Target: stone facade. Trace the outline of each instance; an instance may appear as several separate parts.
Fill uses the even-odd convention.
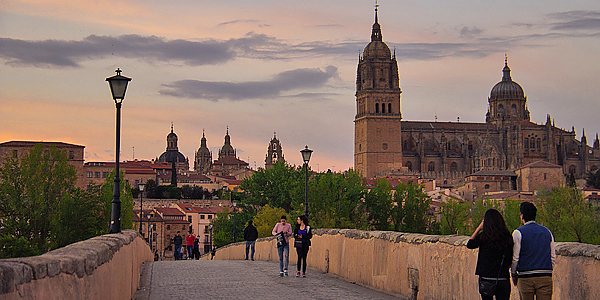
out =
[[[524,89],[512,79],[507,60],[502,71],[502,79],[492,89],[489,97],[485,123],[449,122],[401,121],[399,76],[396,57],[383,41],[376,11],[370,43],[366,46],[358,64],[356,87],[356,101],[354,167],[362,176],[370,178],[390,174],[398,175],[420,173],[420,176],[454,184],[462,180],[461,173],[470,174],[479,171],[495,171],[514,170],[541,160],[560,166],[563,174],[573,173],[576,178],[583,178],[588,171],[594,171],[600,168],[600,141],[597,134],[592,147],[588,146],[584,130],[579,141],[574,129],[570,131],[556,127],[548,114],[545,124],[531,122]]]
[[[285,162],[285,161],[282,148],[280,141],[276,138],[276,134],[274,132],[274,135],[269,144],[265,160],[265,169],[269,169],[273,167],[274,164],[281,161]]]
[[[518,183],[520,191],[531,192],[544,188],[549,189],[551,188],[565,185],[565,178],[561,166],[542,161],[538,161],[527,165],[515,171],[519,174],[519,181]]]

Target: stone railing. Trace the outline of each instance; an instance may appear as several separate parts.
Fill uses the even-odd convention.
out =
[[[132,299],[137,289],[140,279],[140,267],[143,262],[153,260],[153,255],[147,243],[134,230],[126,230],[119,234],[110,234],[96,237],[76,243],[51,251],[39,256],[7,259],[0,260],[0,299]]]
[[[467,236],[439,236],[393,232],[327,229],[316,229],[307,259],[309,268],[314,268],[327,273],[331,273],[353,282],[411,299],[479,299],[475,269],[477,258],[477,250],[466,249]],[[557,243],[558,254],[554,271],[554,299],[595,299],[600,293],[600,246],[575,243]],[[257,239],[255,259],[277,261],[278,257],[274,237]],[[245,243],[237,243],[218,249],[214,259],[244,259]],[[294,265],[297,259],[296,252],[290,248],[290,265]],[[513,285],[511,299],[519,299],[517,290]],[[211,259],[208,255],[202,259]],[[292,274],[296,267],[291,267]]]

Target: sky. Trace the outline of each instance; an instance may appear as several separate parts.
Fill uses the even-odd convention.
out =
[[[122,107],[121,160],[158,158],[166,148],[166,137],[172,126],[179,139],[179,151],[189,158],[191,167],[204,130],[208,146],[216,159],[227,129],[239,158],[249,163],[252,168],[263,167],[269,142],[275,133],[281,143],[286,161],[292,164],[302,164],[300,151],[306,145],[314,151],[310,164],[315,171],[347,170],[353,163],[356,70],[359,56],[370,40],[375,3],[367,0],[296,1],[102,0],[1,0],[0,5],[0,142],[16,140],[66,142],[85,146],[85,161],[115,161],[115,106],[106,80],[120,67],[123,76],[132,77]],[[468,0],[458,1],[434,0],[413,1],[380,0],[378,14],[384,40],[396,54],[399,66],[403,120],[420,121],[484,122],[491,88],[500,81],[506,54],[513,79],[523,87],[533,123],[545,123],[547,113],[554,119],[556,126],[570,130],[574,127],[579,140],[584,129],[590,145],[600,130],[598,116],[600,109],[600,0],[495,1]]]

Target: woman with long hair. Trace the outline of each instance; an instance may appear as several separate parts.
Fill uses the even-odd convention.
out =
[[[297,263],[297,272],[296,277],[300,277],[300,271],[302,266],[302,277],[306,277],[306,260],[310,245],[311,245],[310,240],[312,237],[312,232],[309,223],[308,218],[304,215],[300,215],[297,220],[297,224],[294,230],[294,235],[295,241],[294,245],[296,249],[298,258]]]
[[[508,300],[510,297],[511,287],[509,277],[509,268],[512,262],[513,244],[513,239],[507,227],[504,219],[498,210],[494,209],[488,209],[484,215],[484,219],[479,225],[467,243],[467,248],[472,249],[479,248],[478,258],[476,267],[475,274],[479,276],[479,289],[482,300],[493,300],[494,296],[496,300]]]

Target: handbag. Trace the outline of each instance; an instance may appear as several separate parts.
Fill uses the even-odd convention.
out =
[[[284,232],[283,231],[276,234],[277,243],[277,247],[283,247],[287,245],[287,243],[284,236]]]
[[[294,247],[297,248],[302,248],[302,245],[303,243],[301,239],[295,239],[294,243]]]
[[[479,280],[479,293],[484,296],[492,296],[496,294],[497,286],[501,270],[505,256],[505,254],[504,254],[500,265],[498,275],[496,276],[496,280],[495,282],[491,282],[486,280]]]

